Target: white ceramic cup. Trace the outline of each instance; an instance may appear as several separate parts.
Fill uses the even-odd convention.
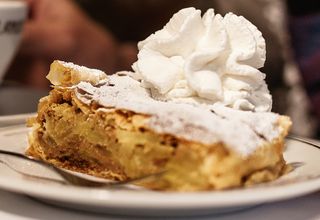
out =
[[[26,18],[28,10],[27,4],[23,1],[9,0],[0,0],[0,85],[4,77],[6,71],[17,50],[20,40],[24,22]]]

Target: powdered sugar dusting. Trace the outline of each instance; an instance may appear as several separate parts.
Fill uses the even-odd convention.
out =
[[[99,76],[104,75],[106,74],[102,71],[97,69],[92,69],[84,66],[80,66],[73,63],[72,62],[58,61],[60,64],[67,68],[69,68],[76,71],[80,73],[86,73],[88,76],[88,74],[92,76],[101,77]]]
[[[150,119],[146,126],[160,133],[173,134],[182,139],[200,142],[204,144],[211,144],[220,142],[243,156],[247,156],[254,152],[258,147],[263,146],[266,140],[270,141],[281,133],[277,128],[276,123],[279,116],[273,113],[257,113],[234,110],[219,105],[210,106],[200,105],[196,106],[191,104],[157,101],[151,98],[149,90],[141,86],[140,82],[130,77],[130,73],[123,73],[120,75],[115,74],[109,77],[108,81],[102,85],[94,86],[86,82],[81,82],[73,88],[77,97],[84,103],[89,105],[93,100],[102,106],[102,110],[110,108],[115,108],[128,110],[144,114],[150,115]]]
[[[281,127],[277,126],[277,122],[279,117],[279,115],[275,113],[263,112],[258,112],[253,114],[252,112],[246,111],[240,111],[229,108],[227,108],[220,104],[215,104],[210,108],[218,115],[224,117],[229,120],[233,120],[240,121],[246,124],[250,127],[256,132],[268,141],[272,141],[274,138],[278,137],[279,133],[281,133]]]

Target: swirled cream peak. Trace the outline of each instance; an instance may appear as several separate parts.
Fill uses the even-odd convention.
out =
[[[145,86],[150,88],[153,98],[169,101],[188,102],[212,104],[219,103],[236,109],[256,111],[271,111],[272,100],[265,81],[265,74],[258,70],[264,65],[266,56],[265,41],[260,31],[251,23],[243,17],[228,13],[223,17],[210,8],[201,18],[201,11],[194,8],[187,8],[181,10],[173,16],[163,29],[156,32],[143,41],[139,42],[138,46],[139,50],[137,62],[133,66],[136,76],[140,78]]]

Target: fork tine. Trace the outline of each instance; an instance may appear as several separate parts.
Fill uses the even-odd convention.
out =
[[[103,182],[95,181],[80,177],[62,170],[59,168],[53,166],[53,169],[68,182],[78,186],[93,187],[98,187],[107,186],[108,184],[108,182]]]

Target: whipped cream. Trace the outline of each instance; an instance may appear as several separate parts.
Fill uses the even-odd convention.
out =
[[[194,8],[187,8],[181,10],[173,16],[163,29],[156,32],[143,41],[139,42],[138,46],[139,50],[138,59],[133,65],[136,77],[140,79],[145,86],[151,90],[153,98],[165,101],[185,102],[213,104],[219,103],[235,109],[255,111],[271,111],[272,99],[265,81],[265,74],[258,70],[264,66],[266,56],[265,41],[260,31],[251,23],[243,17],[228,13],[223,17],[210,9],[201,18],[201,11]]]

